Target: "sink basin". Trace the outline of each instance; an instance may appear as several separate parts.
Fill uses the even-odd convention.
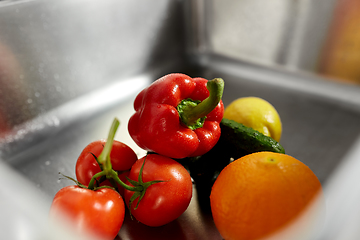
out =
[[[75,177],[75,163],[82,149],[92,141],[106,137],[112,121],[116,116],[121,123],[115,139],[125,142],[140,156],[146,153],[133,142],[127,131],[127,121],[133,113],[133,102],[138,92],[160,77],[172,72],[181,72],[193,77],[199,76],[209,79],[220,77],[225,81],[223,100],[225,106],[237,98],[247,96],[256,96],[266,99],[275,106],[281,116],[283,127],[281,143],[287,153],[303,162],[312,169],[324,187],[328,213],[325,225],[310,235],[300,239],[358,239],[357,228],[347,225],[348,221],[360,221],[354,214],[360,210],[356,201],[360,199],[360,190],[356,185],[359,171],[360,101],[360,87],[320,76],[305,69],[290,67],[272,61],[270,56],[264,63],[232,54],[218,41],[225,41],[211,28],[207,28],[208,21],[204,22],[203,14],[211,10],[211,6],[219,6],[219,0],[207,5],[200,1],[175,1],[163,0],[150,3],[144,0],[95,2],[83,1],[5,1],[0,4],[0,54],[5,57],[0,58],[0,124],[0,178],[3,184],[0,194],[0,209],[9,218],[1,220],[1,239],[78,239],[63,222],[47,225],[47,216],[51,201],[56,192],[63,187],[72,184],[70,180],[62,179],[60,173]],[[194,185],[194,196],[188,209],[178,220],[159,228],[149,228],[127,217],[116,239],[222,239],[212,220],[210,211],[203,210]],[[350,238],[345,238],[344,231],[349,233]],[[345,220],[338,224],[338,216]],[[287,5],[281,10],[286,12]]]

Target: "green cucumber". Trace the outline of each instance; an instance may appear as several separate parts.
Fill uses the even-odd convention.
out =
[[[220,125],[221,129],[221,137],[220,141],[223,141],[231,145],[230,149],[233,148],[231,151],[237,152],[238,151],[252,153],[263,151],[268,151],[280,153],[285,153],[284,148],[276,141],[272,138],[264,135],[257,131],[240,123],[223,118]]]

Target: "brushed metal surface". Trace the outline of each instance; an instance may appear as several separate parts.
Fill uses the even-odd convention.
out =
[[[113,118],[118,117],[122,123],[115,138],[128,144],[141,156],[146,153],[134,143],[127,132],[127,121],[133,112],[132,103],[137,93],[157,78],[171,72],[182,72],[192,77],[199,76],[207,78],[221,77],[225,80],[224,105],[228,104],[236,98],[244,96],[259,96],[271,102],[279,112],[283,122],[283,135],[281,142],[287,153],[306,163],[315,173],[323,184],[329,211],[324,230],[311,238],[298,235],[296,239],[358,239],[359,234],[355,224],[346,224],[352,221],[358,222],[356,215],[360,210],[356,201],[360,192],[357,187],[359,166],[360,106],[360,86],[330,81],[310,73],[296,70],[312,70],[333,6],[333,1],[288,1],[276,0],[274,5],[266,4],[264,9],[258,9],[259,1],[239,1],[229,9],[229,1],[210,1],[198,0],[174,1],[166,0],[152,1],[140,0],[135,1],[35,0],[31,1],[0,1],[0,180],[3,184],[0,190],[0,212],[11,216],[0,221],[1,239],[70,239],[72,233],[57,224],[47,223],[47,215],[52,198],[59,189],[72,183],[66,180],[59,180],[59,172],[74,177],[74,165],[82,149],[91,141],[106,137]],[[159,228],[149,228],[128,218],[116,239],[221,239],[209,211],[199,199],[194,185],[194,196],[188,209],[178,220]],[[262,28],[255,28],[254,22],[268,18],[257,15],[269,11],[274,7],[279,11],[266,16],[274,16],[266,22],[259,23]],[[236,40],[245,37],[248,45],[236,45]],[[249,16],[243,6],[259,11]],[[284,21],[295,12],[296,18],[284,25]],[[258,39],[265,44],[257,48],[257,42],[251,39]],[[239,20],[249,21],[238,27]],[[320,14],[315,10],[325,6]],[[249,28],[253,32],[246,37]],[[275,34],[263,40],[270,33]],[[340,218],[343,224],[337,224]]]
[[[12,4],[0,5],[0,86],[1,101],[0,106],[0,122],[9,129],[16,126],[69,101],[112,82],[161,66],[162,69],[169,65],[181,65],[184,55],[183,49],[184,41],[183,30],[181,21],[183,17],[182,6],[179,1],[172,1],[162,0],[151,3],[147,1],[106,1],[102,2],[78,0],[50,1],[39,0],[35,1],[16,1]],[[0,134],[7,129],[1,129]]]

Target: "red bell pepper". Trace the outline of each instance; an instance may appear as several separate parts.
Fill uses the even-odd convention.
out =
[[[223,93],[224,83],[222,79],[216,78],[210,81],[203,78],[192,78],[183,74],[169,74],[157,80],[138,94],[134,102],[134,106],[135,112],[129,121],[128,126],[129,133],[133,140],[143,149],[176,159],[203,155],[215,146],[220,137],[221,132],[219,124],[223,117],[224,107],[221,98]]]

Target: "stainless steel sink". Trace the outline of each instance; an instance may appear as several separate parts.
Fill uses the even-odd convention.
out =
[[[258,1],[253,1],[249,9],[258,9],[253,16],[247,12],[247,1],[178,1],[162,0],[149,2],[144,0],[128,1],[123,0],[95,1],[72,0],[55,1],[0,1],[0,179],[3,184],[0,190],[0,212],[7,217],[0,221],[1,239],[78,239],[63,223],[47,223],[47,214],[53,197],[57,191],[72,182],[60,179],[59,172],[71,176],[75,175],[74,168],[76,160],[82,149],[91,141],[106,137],[113,118],[118,117],[121,123],[116,139],[128,143],[141,157],[145,152],[134,143],[127,132],[127,121],[133,112],[132,103],[137,93],[159,77],[172,72],[181,72],[193,77],[200,76],[210,79],[220,77],[225,80],[224,105],[241,96],[257,96],[266,99],[277,108],[283,123],[283,135],[281,142],[287,153],[302,161],[312,169],[323,185],[327,204],[327,218],[324,226],[305,238],[300,235],[297,239],[358,239],[360,235],[356,227],[348,222],[360,222],[359,208],[356,200],[360,200],[360,189],[357,185],[360,159],[360,86],[336,81],[318,75],[313,69],[318,54],[334,7],[333,1],[318,1],[316,7],[324,7],[322,22],[317,22],[317,31],[309,43],[303,39],[315,27],[309,23],[316,19],[313,10],[304,14],[305,9],[310,10],[308,1],[275,1],[280,13],[269,15],[268,23],[259,22],[263,29],[254,30],[242,46],[241,40],[245,30],[256,24],[256,15],[272,9],[273,5],[267,4],[265,9],[260,9]],[[188,210],[177,220],[161,228],[149,228],[127,218],[116,239],[222,239],[212,222],[211,213],[202,209],[194,186],[194,196]],[[250,40],[269,35],[265,48]],[[285,19],[291,17],[291,11],[297,12],[299,17],[284,25]],[[231,10],[243,15],[222,15]],[[280,42],[288,46],[281,49]],[[229,10],[230,3],[235,5]],[[242,25],[239,18],[246,22]]]

